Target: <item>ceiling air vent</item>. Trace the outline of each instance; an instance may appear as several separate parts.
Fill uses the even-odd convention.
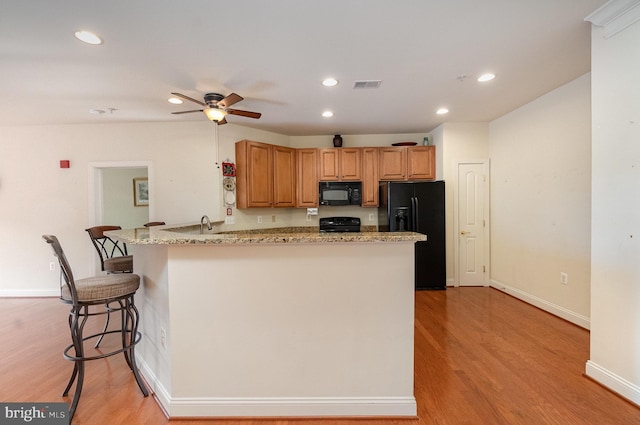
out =
[[[356,89],[361,89],[378,88],[380,85],[382,81],[380,80],[364,80],[362,81],[356,81],[353,88]]]

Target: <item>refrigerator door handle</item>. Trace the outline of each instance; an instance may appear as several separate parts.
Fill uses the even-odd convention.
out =
[[[410,200],[411,203],[410,218],[409,228],[406,230],[413,231],[414,231],[414,226],[415,208],[414,197],[411,197]]]
[[[418,232],[418,225],[419,219],[418,221],[419,207],[419,201],[417,197],[413,197],[411,198],[412,206],[412,229],[410,229],[414,232]]]

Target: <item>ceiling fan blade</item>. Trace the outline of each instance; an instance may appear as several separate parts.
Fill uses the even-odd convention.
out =
[[[224,119],[218,121],[217,124],[220,125],[225,124],[227,123],[226,118],[222,118]]]
[[[254,112],[241,110],[233,109],[228,109],[225,111],[229,114],[242,116],[257,119],[261,117],[261,113]]]
[[[183,114],[197,112],[203,112],[203,110],[201,109],[199,110],[192,110],[184,111],[172,112],[172,114]]]
[[[206,106],[206,104],[201,101],[197,100],[185,95],[178,93],[170,93],[173,95],[180,98],[199,104],[203,106]]]
[[[243,100],[243,97],[240,96],[235,93],[231,93],[231,94],[227,96],[223,99],[217,103],[217,105],[226,108],[238,102]]]

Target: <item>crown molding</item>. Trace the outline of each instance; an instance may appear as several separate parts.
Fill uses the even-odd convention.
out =
[[[602,6],[585,18],[585,21],[591,22],[593,25],[604,28],[603,34],[605,39],[609,38],[628,27],[640,19],[640,0],[611,0]]]

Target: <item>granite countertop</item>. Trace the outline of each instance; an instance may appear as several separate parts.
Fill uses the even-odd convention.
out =
[[[320,233],[318,227],[291,227],[243,230],[213,233],[205,230],[204,234],[199,234],[200,224],[175,227],[168,226],[117,230],[104,233],[128,244],[157,245],[200,244],[268,244],[291,243],[328,243],[345,242],[374,243],[413,242],[427,240],[427,235],[411,232],[383,232],[367,231],[352,233]]]

